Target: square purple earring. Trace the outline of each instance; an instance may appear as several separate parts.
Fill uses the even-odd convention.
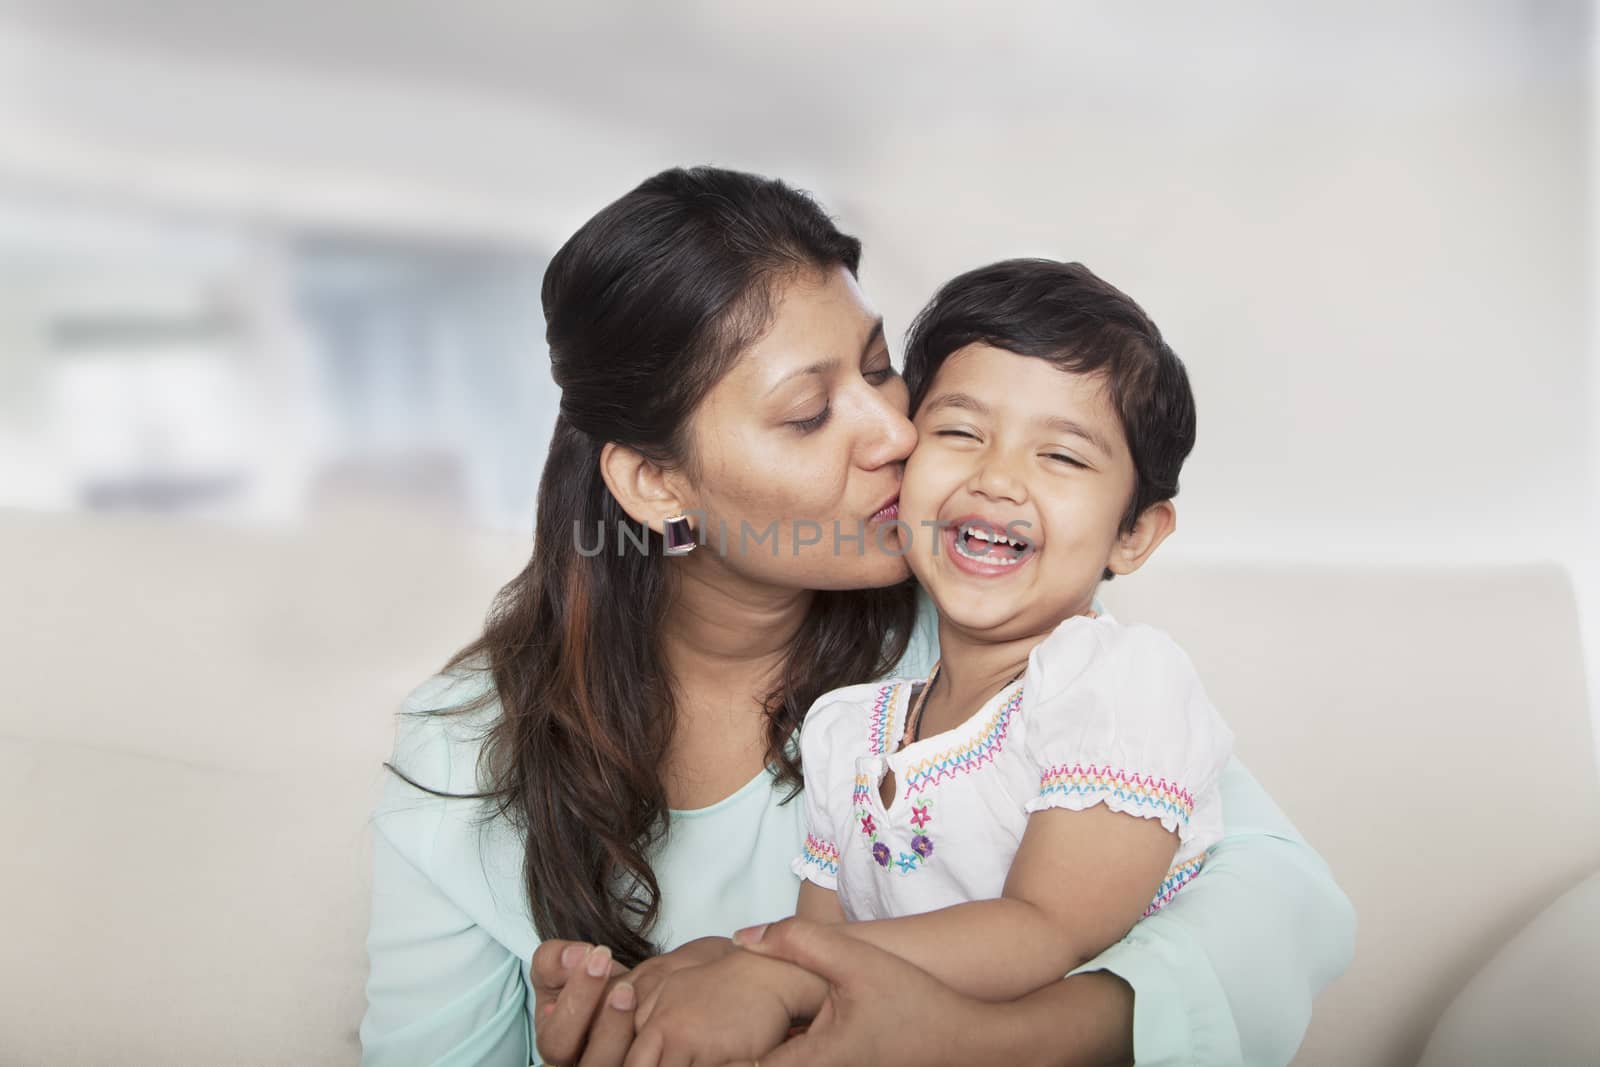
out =
[[[693,528],[686,513],[664,519],[665,554],[671,556],[685,555],[698,547]]]

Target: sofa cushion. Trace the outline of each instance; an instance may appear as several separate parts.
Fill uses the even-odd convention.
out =
[[[365,932],[370,876],[366,827],[380,772],[372,765],[315,765],[272,772],[216,768],[59,742],[0,739],[0,874],[6,906],[5,961],[0,970],[0,1041],[7,1063],[254,1064],[348,1064],[359,1058],[356,1030],[364,1008]]]

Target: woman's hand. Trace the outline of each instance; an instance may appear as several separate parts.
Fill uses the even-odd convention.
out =
[[[828,981],[829,989],[809,1029],[761,1058],[761,1067],[839,1067],[869,1062],[885,1067],[929,1067],[983,1063],[1084,1067],[1132,1063],[1133,989],[1115,975],[1096,971],[1065,978],[1014,1002],[988,1003],[960,994],[917,967],[831,926],[791,919],[766,927],[739,931],[735,940],[755,953],[790,962]]]
[[[634,1036],[634,1009],[644,996],[651,995],[666,976],[682,969],[710,963],[737,950],[727,938],[703,938],[642,963],[631,972],[613,960],[607,947],[555,940],[542,942],[530,962],[535,1000],[537,1051],[541,1060],[564,1067],[621,1067]]]
[[[534,994],[538,1059],[546,1063],[565,1065],[620,1065],[633,1037],[635,996],[632,985],[617,981],[629,973],[612,959],[609,949],[577,942],[551,940],[542,942],[533,955],[530,969]]]
[[[832,927],[790,918],[772,925],[740,931],[734,939],[753,953],[790,962],[826,980],[830,987],[821,1007],[807,1030],[761,1058],[761,1067],[848,1067],[855,1064],[948,1064],[1005,1062],[991,1036],[1006,1005],[984,1004],[956,992],[917,967]]]
[[[766,1055],[785,1039],[795,1019],[812,1019],[828,993],[827,981],[795,965],[741,950],[706,965],[679,970],[666,977],[650,995],[641,997],[636,1015],[636,1037],[625,1067],[656,1067],[660,1065],[745,1063]]]

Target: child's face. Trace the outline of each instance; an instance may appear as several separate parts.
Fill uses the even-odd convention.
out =
[[[1101,376],[1088,377],[1060,371],[1047,361],[973,343],[954,354],[941,366],[914,420],[919,442],[906,464],[900,499],[900,519],[911,525],[909,564],[950,622],[1001,641],[1047,630],[1062,618],[1087,611],[1105,568],[1119,549],[1119,524],[1133,495],[1136,473],[1123,430]],[[1009,525],[1031,544],[1021,552],[960,532],[961,523],[975,521],[1004,535]],[[940,521],[945,529],[922,525]]]

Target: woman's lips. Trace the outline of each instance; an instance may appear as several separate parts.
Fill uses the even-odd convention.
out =
[[[898,496],[869,517],[869,523],[889,522],[898,518]]]

